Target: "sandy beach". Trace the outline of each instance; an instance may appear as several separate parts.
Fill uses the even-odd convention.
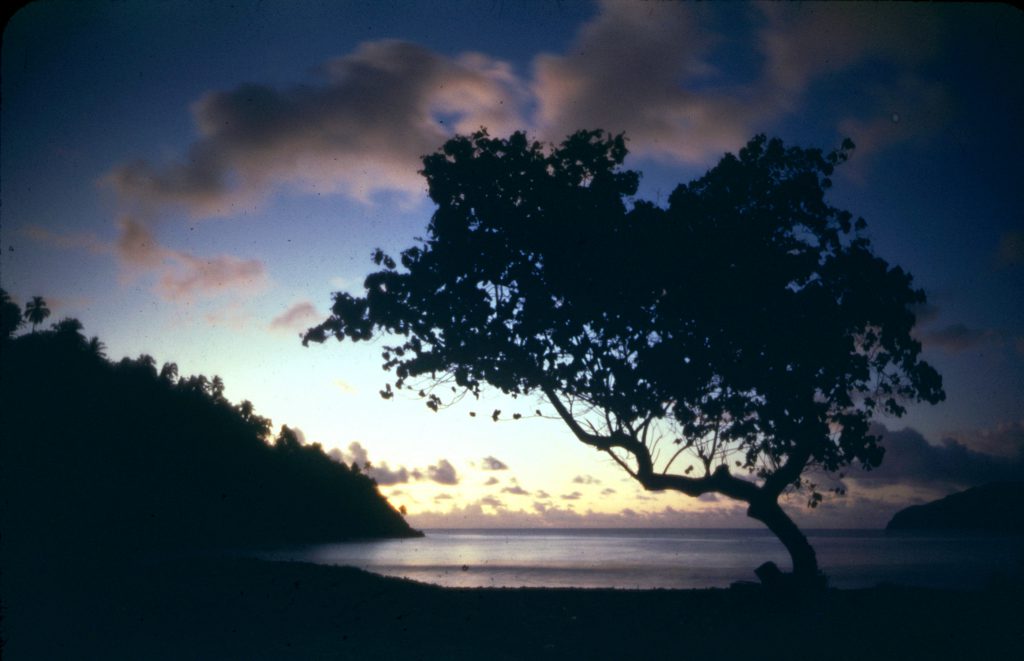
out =
[[[531,659],[535,658],[590,659],[651,658],[725,659],[746,657],[799,659],[1008,658],[1024,644],[1024,621],[1020,586],[996,585],[981,591],[955,592],[884,586],[867,590],[832,590],[812,599],[793,599],[767,593],[758,587],[696,590],[449,589],[379,576],[353,568],[232,559],[179,559],[126,567],[58,568],[42,574],[5,567],[3,623],[4,659]]]

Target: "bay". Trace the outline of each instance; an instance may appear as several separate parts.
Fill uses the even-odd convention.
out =
[[[735,581],[756,580],[753,569],[769,559],[784,569],[789,567],[788,555],[778,539],[763,529],[437,529],[427,530],[424,538],[336,543],[278,549],[255,554],[265,559],[302,561],[320,564],[353,566],[379,574],[450,587],[561,587],[639,589],[674,589],[727,587]],[[885,583],[940,588],[976,588],[1008,580],[1020,581],[1024,568],[1024,537],[942,532],[889,533],[877,530],[813,530],[806,532],[832,587],[863,588]]]

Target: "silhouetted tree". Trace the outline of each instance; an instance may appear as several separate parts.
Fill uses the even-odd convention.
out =
[[[223,393],[225,386],[223,380],[219,375],[215,375],[210,382],[210,393],[215,401],[223,401],[224,399]]]
[[[179,371],[177,364],[173,362],[165,362],[162,366],[159,375],[161,379],[170,383],[173,383],[178,379]]]
[[[95,356],[99,358],[106,358],[106,345],[96,336],[92,336],[89,341],[88,346],[89,351]]]
[[[34,296],[26,305],[24,311],[24,316],[32,325],[32,331],[34,334],[36,326],[44,321],[52,313],[41,296]]]
[[[23,321],[21,308],[11,300],[6,290],[0,289],[0,339],[5,339],[10,337],[19,328]]]
[[[82,332],[84,328],[82,324],[77,318],[67,317],[57,322],[52,325],[52,329],[58,336],[62,336],[65,340],[70,341],[83,346],[87,346],[86,340]]]
[[[846,160],[852,142],[831,153],[793,147],[759,136],[692,183],[678,186],[664,207],[634,199],[640,174],[620,168],[627,151],[624,138],[597,131],[579,131],[557,147],[547,148],[519,133],[500,140],[483,131],[453,139],[423,161],[430,197],[437,206],[425,238],[395,260],[378,249],[372,259],[382,269],[366,277],[364,297],[335,293],[331,317],[307,332],[303,343],[332,337],[360,341],[382,332],[403,339],[383,348],[384,367],[396,376],[381,393],[413,387],[434,411],[443,405],[440,385],[477,396],[485,383],[513,396],[540,392],[578,440],[608,455],[648,490],[676,490],[692,496],[715,493],[746,502],[748,515],[766,524],[787,547],[798,578],[816,582],[819,569],[813,548],[777,501],[785,491],[807,486],[802,476],[810,468],[836,471],[854,462],[868,469],[880,464],[884,452],[868,423],[877,411],[901,416],[908,400],[939,401],[944,397],[938,373],[919,358],[920,344],[912,338],[913,306],[925,301],[908,274],[873,254],[861,220],[825,202],[834,167]],[[810,505],[821,498],[811,487]]]

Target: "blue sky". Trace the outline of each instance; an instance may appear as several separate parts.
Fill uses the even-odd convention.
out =
[[[417,160],[453,133],[486,125],[496,135],[521,128],[551,142],[580,127],[627,132],[631,154],[626,165],[644,172],[640,196],[664,201],[676,184],[696,177],[761,131],[806,146],[829,148],[850,136],[859,147],[836,179],[831,202],[866,218],[877,253],[909,270],[930,297],[917,331],[929,360],[944,374],[948,398],[942,405],[914,407],[903,420],[879,419],[889,430],[890,467],[848,479],[849,495],[804,518],[817,527],[883,523],[898,506],[1013,473],[1024,454],[1024,205],[1019,154],[1024,153],[1024,18],[1004,5],[487,2],[218,3],[171,2],[35,2],[14,15],[4,31],[0,139],[0,279],[15,301],[42,294],[58,317],[73,316],[106,342],[111,357],[149,353],[190,373],[220,374],[232,399],[250,398],[261,412],[350,459],[368,454],[391,501],[408,506],[417,525],[702,525],[743,523],[741,513],[724,502],[697,502],[676,494],[643,494],[607,460],[578,445],[558,422],[536,420],[505,424],[468,416],[468,402],[434,415],[416,401],[382,401],[376,394],[384,381],[376,345],[300,347],[298,332],[326,316],[332,290],[358,292],[376,246],[396,254],[424,232],[430,213]],[[495,395],[474,409],[515,408]]]

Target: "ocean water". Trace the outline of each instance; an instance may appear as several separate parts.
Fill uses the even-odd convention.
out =
[[[756,580],[753,569],[769,559],[788,570],[789,557],[781,543],[765,529],[507,529],[453,530],[427,530],[424,538],[324,544],[259,552],[258,557],[357,567],[376,573],[450,587],[566,587],[631,589],[727,587],[735,581]],[[1024,537],[939,532],[919,533],[888,533],[876,530],[814,530],[806,532],[818,555],[819,564],[833,586],[843,588],[871,587],[883,582],[940,588],[973,588],[1012,577],[1019,581],[1024,571]]]

